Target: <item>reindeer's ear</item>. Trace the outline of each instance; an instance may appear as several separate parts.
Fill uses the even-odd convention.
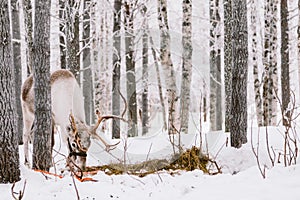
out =
[[[70,124],[69,128],[73,131],[74,135],[77,131],[77,129],[74,116],[73,117],[72,113],[70,113],[69,118]]]

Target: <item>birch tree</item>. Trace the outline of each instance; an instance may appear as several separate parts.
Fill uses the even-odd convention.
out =
[[[13,47],[13,54],[14,62],[13,60],[15,72],[15,87],[16,97],[20,97],[21,93],[22,77],[21,54],[21,50],[20,23],[20,19],[19,14],[20,8],[19,3],[15,0],[11,0],[11,7],[12,13],[11,11],[12,21],[12,33],[13,43],[12,41]],[[19,144],[23,144],[23,122],[22,111],[21,102],[20,98],[16,98],[17,112],[17,130],[19,142]]]
[[[253,71],[254,85],[255,103],[256,109],[256,113],[258,126],[262,126],[263,124],[263,118],[262,103],[261,90],[260,92],[261,86],[261,81],[259,77],[258,64],[258,31],[257,29],[258,25],[257,18],[258,20],[257,8],[257,4],[258,4],[257,0],[251,0],[250,3],[250,16],[251,14],[250,29],[252,38],[251,47],[251,51],[252,55],[251,59],[253,68],[252,73]]]
[[[219,46],[221,34],[220,29],[220,25],[219,0],[210,0],[210,5],[209,3],[210,9],[210,127],[210,131],[222,130],[222,111],[221,104],[222,106],[221,99],[221,51]]]
[[[192,43],[192,1],[188,0],[183,0],[182,5],[183,14],[182,29],[182,50],[183,48],[182,57],[182,74],[181,93],[181,97],[180,95],[181,101],[180,107],[181,125],[181,129],[180,131],[187,134],[188,132],[189,115],[190,99],[190,92],[192,72],[192,54],[193,50]]]
[[[288,108],[290,101],[290,90],[289,69],[289,42],[288,15],[288,4],[287,0],[281,0],[280,6],[281,16],[281,80],[282,106],[282,111],[285,117],[283,119],[283,124],[284,126],[288,126],[288,120],[291,116],[290,115],[290,111],[289,113]]]
[[[14,76],[13,57],[10,26],[9,9],[7,0],[2,0],[0,3],[0,71],[0,108],[1,106],[0,115],[0,179],[0,183],[12,183],[16,182],[20,180],[19,157],[18,144],[18,140],[16,114],[16,110],[15,91],[14,89],[15,85]]]
[[[121,0],[115,0],[114,3],[114,12],[113,33],[113,63],[112,88],[112,111],[113,115],[120,115],[120,96],[119,91],[120,93],[120,76],[121,56],[120,52],[121,44],[120,32],[121,26],[121,7],[122,3]],[[120,138],[120,121],[114,120],[113,119],[112,128],[113,138]]]
[[[178,99],[176,91],[176,84],[175,73],[172,60],[171,61],[170,44],[170,37],[168,21],[167,4],[167,0],[158,0],[158,19],[160,34],[160,59],[165,78],[166,88],[166,94],[168,102],[168,134],[175,134],[176,132],[176,127],[175,129],[176,121],[176,115],[175,111],[176,111],[175,105],[177,104]]]
[[[228,132],[230,131],[230,121],[231,95],[231,90],[232,88],[231,84],[232,78],[232,47],[232,0],[224,0],[224,69],[225,89],[225,131]]]
[[[263,61],[264,67],[263,90],[263,110],[264,124],[265,126],[272,125],[276,125],[277,120],[276,115],[277,117],[277,110],[276,95],[278,88],[278,76],[277,71],[278,73],[277,64],[277,24],[276,26],[278,20],[277,15],[278,0],[265,0],[265,9],[264,13],[265,23],[264,32],[265,30],[264,37],[264,48]]]
[[[231,146],[238,148],[243,144],[247,143],[247,91],[248,57],[248,40],[247,17],[247,0],[234,0],[232,5],[232,9],[233,19],[232,24],[234,28],[232,30],[232,49],[233,57],[232,80],[232,85],[231,108],[231,117],[230,122]]]
[[[35,35],[33,44],[34,54],[33,66],[34,91],[35,94],[34,99],[35,106],[34,107],[34,114],[35,116],[33,124],[34,129],[33,152],[33,168],[36,169],[49,171],[52,163],[52,120],[51,101],[50,78],[50,8],[50,0],[40,1],[35,2],[35,13],[34,34]]]

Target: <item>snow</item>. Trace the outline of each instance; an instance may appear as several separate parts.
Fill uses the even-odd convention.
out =
[[[215,158],[218,163],[222,168],[223,173],[213,176],[205,174],[199,170],[189,172],[181,171],[176,171],[171,175],[169,172],[163,171],[141,178],[127,174],[110,176],[101,171],[91,177],[98,182],[80,182],[75,179],[75,184],[79,193],[80,199],[84,200],[103,199],[173,199],[213,199],[250,200],[283,199],[296,200],[300,199],[300,168],[299,164],[294,165],[287,167],[283,167],[283,162],[277,163],[272,167],[266,150],[265,139],[266,130],[268,130],[270,147],[273,147],[277,153],[282,150],[283,140],[282,134],[284,129],[281,127],[270,127],[266,128],[250,128],[248,132],[248,143],[238,150],[225,145],[229,134],[220,132],[208,133],[204,136],[211,156]],[[56,199],[76,199],[77,197],[74,185],[72,178],[68,172],[64,172],[64,178],[60,178],[35,172],[23,165],[23,146],[20,146],[20,155],[22,180],[15,185],[14,191],[19,192],[23,187],[25,181],[27,181],[23,199],[41,199],[45,200]],[[150,137],[129,138],[127,142],[129,147],[126,156],[132,163],[145,160],[149,157],[166,157],[173,151],[164,133],[159,133]],[[111,155],[103,151],[100,143],[94,141],[88,156],[88,165],[106,164],[103,162],[111,162],[114,160]],[[250,140],[252,134],[253,140],[252,144],[256,150],[258,142],[258,132],[259,134],[259,157],[261,164],[266,166],[266,178],[263,179],[258,169],[255,156],[253,154]],[[186,148],[192,145],[199,145],[196,135],[189,134],[182,136],[182,140]],[[12,184],[2,185],[0,187],[1,199],[12,199],[11,190]],[[117,149],[110,152],[121,159],[124,154],[124,140],[119,145]],[[64,152],[62,144],[56,144],[57,148]],[[64,165],[62,160],[62,164],[57,164],[57,172]],[[55,158],[58,162],[60,158],[56,154]],[[110,140],[111,144],[116,141]],[[54,173],[54,168],[50,170]],[[97,159],[100,155],[101,159]]]

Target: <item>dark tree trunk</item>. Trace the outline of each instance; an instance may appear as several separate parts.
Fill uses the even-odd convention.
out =
[[[125,5],[125,10],[124,14],[125,24],[124,23],[125,29],[125,46],[126,68],[126,80],[127,78],[126,85],[127,91],[128,113],[128,118],[130,122],[128,131],[128,135],[129,137],[133,137],[138,135],[137,128],[137,111],[136,90],[136,85],[135,68],[134,47],[134,42],[133,21],[133,12],[132,3],[125,2],[124,7]]]
[[[35,3],[35,14],[34,35],[39,37],[34,37],[34,41],[33,45],[34,49],[34,69],[33,77],[34,79],[35,106],[34,113],[35,117],[34,122],[33,159],[33,168],[48,171],[51,165],[52,161],[52,122],[51,101],[50,78],[50,8],[50,0],[39,2],[39,1]]]
[[[21,46],[20,39],[21,41],[20,34],[20,23],[19,12],[20,8],[18,2],[17,4],[17,0],[11,0],[12,18],[12,31],[13,35],[12,36],[14,40],[13,41],[13,52],[15,75],[15,84],[16,88],[15,90],[16,94],[17,116],[17,130],[19,142],[19,144],[23,144],[23,123],[22,110],[20,97],[21,93],[22,77],[21,54]]]
[[[222,109],[221,82],[221,50],[218,43],[220,42],[221,33],[218,29],[220,22],[220,17],[219,8],[220,10],[219,0],[210,0],[210,21],[211,25],[210,32],[210,123],[211,125],[210,130],[213,131],[222,130]]]
[[[143,25],[143,29],[142,46],[142,66],[143,64],[142,77],[143,86],[142,97],[142,112],[141,116],[142,120],[142,135],[146,135],[148,132],[149,120],[148,101],[148,81],[149,83],[148,76],[149,78],[148,69],[148,63],[149,65],[148,58],[148,50],[149,38],[148,33],[149,31],[147,15],[147,8],[145,5],[141,11],[145,21]]]
[[[32,4],[31,0],[23,0],[24,21],[25,29],[25,40],[27,44],[26,54],[27,64],[27,73],[28,77],[32,72],[33,63],[33,23]]]
[[[289,39],[288,32],[289,34],[288,23],[288,7],[287,0],[281,0],[281,52],[281,79],[282,99],[282,109],[281,107],[284,116],[283,119],[283,124],[284,126],[288,126],[290,125],[287,119],[288,119],[292,116],[290,116],[290,111],[287,110],[288,106],[290,102],[290,89],[289,68]]]
[[[225,0],[224,3],[224,67],[225,97],[225,132],[229,132],[230,130],[230,114],[231,104],[232,76],[232,25],[232,0]]]
[[[10,31],[10,21],[9,14],[8,1],[4,0],[0,2],[0,71],[0,108],[1,106],[0,113],[0,178],[0,183],[12,183],[16,182],[20,180],[19,160],[18,141],[16,114],[15,88],[14,71],[12,56],[13,57],[11,38]]]
[[[65,17],[66,27],[65,25],[66,35],[66,65],[69,70],[73,73],[79,85],[80,83],[80,57],[78,54],[80,50],[79,41],[79,7],[80,3],[75,0],[66,0],[65,5],[65,13],[66,11]]]
[[[247,142],[247,84],[248,62],[248,42],[247,19],[247,0],[234,0],[233,3],[233,26],[232,33],[233,38],[232,43],[233,57],[232,80],[232,86],[231,109],[231,115],[232,117],[230,121],[231,145],[236,148],[240,148],[244,144]]]
[[[94,122],[94,118],[93,105],[94,105],[93,98],[93,89],[92,87],[93,83],[91,65],[91,58],[90,37],[90,5],[91,1],[89,0],[84,0],[84,5],[83,26],[83,56],[82,54],[83,62],[83,81],[82,85],[84,98],[84,103],[86,122],[89,125]]]
[[[121,16],[121,7],[122,3],[121,0],[115,0],[114,3],[114,14],[113,35],[113,46],[114,50],[113,55],[113,65],[112,86],[112,111],[113,115],[120,115],[120,93],[119,95],[120,89],[120,75],[121,57],[120,53],[121,43],[120,38]],[[120,122],[116,120],[113,120],[112,127],[112,137],[115,138],[120,138]]]

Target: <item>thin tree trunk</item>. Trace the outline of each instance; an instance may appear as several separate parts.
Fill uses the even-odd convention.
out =
[[[256,109],[256,113],[258,126],[262,126],[263,124],[263,118],[262,103],[262,99],[260,89],[261,83],[260,79],[258,75],[258,45],[257,47],[258,40],[257,29],[256,27],[258,26],[257,19],[258,18],[257,11],[257,1],[255,0],[251,0],[250,4],[251,6],[251,23],[250,27],[252,34],[252,44],[251,48],[252,52],[253,73],[254,83],[255,103]]]
[[[66,35],[64,30],[66,25],[65,20],[66,20],[65,11],[65,0],[59,0],[59,8],[60,8],[59,12],[60,26],[59,24],[60,34],[59,38],[60,42],[60,64],[62,69],[66,69],[67,68],[66,57]]]
[[[161,40],[160,45],[160,59],[162,67],[164,72],[167,92],[166,93],[168,101],[168,134],[174,134],[177,132],[176,129],[177,122],[176,119],[176,107],[178,100],[176,89],[176,82],[175,73],[172,60],[171,61],[170,44],[170,36],[168,22],[167,5],[167,1],[165,0],[158,0],[158,17],[160,33]]]
[[[221,34],[219,29],[220,23],[219,4],[219,0],[210,0],[210,20],[211,24],[210,33],[210,126],[210,130],[213,131],[222,130],[222,109],[221,104],[222,106],[221,95],[221,51],[218,45],[220,38]]]
[[[231,145],[236,148],[240,148],[243,143],[244,145],[247,141],[247,91],[248,57],[248,43],[247,20],[247,0],[234,0],[233,3],[233,24],[232,34],[233,38],[232,43],[233,57],[232,80],[232,86],[231,113],[232,117],[230,121]]]
[[[120,89],[120,75],[121,57],[120,53],[121,43],[120,39],[121,17],[121,7],[122,3],[121,0],[115,0],[114,3],[114,13],[113,34],[113,46],[114,50],[113,55],[113,66],[112,87],[112,111],[113,115],[120,115],[120,93],[119,95]],[[113,120],[112,127],[112,137],[115,138],[120,138],[120,122],[116,120]]]
[[[156,55],[156,52],[154,48],[154,43],[152,38],[151,36],[149,37],[151,48],[152,54],[154,62],[156,74],[158,85],[159,96],[161,104],[161,107],[163,119],[163,129],[166,130],[167,130],[167,127],[166,110],[163,96],[162,85],[160,75],[159,67],[158,63],[158,59]]]
[[[84,4],[83,9],[84,9],[83,14],[83,37],[82,35],[83,45],[82,55],[83,63],[83,74],[82,87],[84,99],[84,104],[86,123],[90,125],[94,121],[93,102],[93,90],[92,86],[93,84],[91,65],[91,58],[90,37],[90,5],[91,1],[89,0],[84,0],[83,3]]]
[[[189,123],[189,117],[190,111],[189,113],[190,101],[190,92],[192,73],[192,55],[193,51],[192,40],[192,2],[188,0],[183,0],[182,7],[183,11],[182,34],[182,44],[183,50],[182,57],[183,61],[182,66],[182,72],[181,95],[181,104],[180,109],[181,125],[181,129],[180,131],[186,134],[188,133]]]
[[[232,27],[232,0],[225,0],[224,3],[224,69],[225,89],[225,132],[229,132],[230,130],[230,118],[231,98],[232,82],[231,84],[232,78]]]
[[[52,164],[52,120],[51,101],[50,78],[50,8],[50,0],[46,1],[34,3],[36,9],[35,14],[34,35],[39,37],[34,37],[34,41],[33,45],[34,49],[33,72],[34,84],[34,92],[35,94],[34,99],[35,107],[34,112],[35,118],[33,124],[34,129],[33,152],[33,168],[36,169],[49,171]]]
[[[74,75],[75,76],[78,83],[79,85],[80,83],[80,57],[78,54],[80,50],[79,39],[79,13],[80,1],[78,0],[66,0],[65,4],[66,18],[65,20],[66,24],[65,30],[66,32],[66,64],[67,66]]]
[[[148,84],[149,80],[148,67],[149,62],[148,61],[148,48],[149,38],[148,34],[149,30],[147,15],[147,8],[148,7],[144,6],[141,11],[144,18],[143,30],[142,43],[142,63],[143,67],[142,74],[142,83],[143,87],[142,94],[142,112],[141,116],[142,120],[142,135],[146,135],[148,132],[149,120],[148,101]]]
[[[32,12],[33,8],[32,9],[32,4],[31,0],[23,0],[23,7],[24,17],[25,35],[25,41],[27,45],[26,53],[27,65],[27,75],[29,75],[32,73],[33,61],[33,16]]]
[[[12,44],[12,39],[10,29],[10,23],[8,2],[9,1],[5,0],[0,2],[0,69],[0,89],[1,93],[0,98],[0,108],[1,106],[0,115],[0,179],[0,183],[14,183],[20,180],[19,158],[18,143],[17,125],[16,116],[15,85],[14,74]]]
[[[125,11],[124,15],[125,21],[125,46],[126,68],[126,80],[127,78],[126,85],[127,91],[128,113],[128,118],[130,122],[129,128],[128,131],[128,136],[133,137],[137,136],[138,135],[137,128],[137,111],[136,90],[136,85],[135,68],[134,47],[134,38],[133,15],[134,17],[133,8],[133,3],[125,1]]]
[[[281,0],[281,30],[281,81],[282,101],[282,108],[281,108],[284,114],[283,121],[282,121],[284,126],[290,126],[287,119],[288,119],[292,116],[290,116],[290,111],[288,111],[288,107],[290,102],[290,88],[289,67],[289,42],[288,15],[288,4],[287,0]]]
[[[14,63],[15,75],[15,82],[16,90],[15,88],[16,93],[16,97],[20,97],[21,93],[22,77],[21,54],[21,44],[20,39],[21,41],[20,32],[20,22],[19,13],[20,7],[16,0],[11,0],[12,18],[12,24],[13,52]],[[19,142],[19,144],[23,144],[23,122],[22,111],[21,102],[20,98],[16,98],[17,112],[17,130]]]

